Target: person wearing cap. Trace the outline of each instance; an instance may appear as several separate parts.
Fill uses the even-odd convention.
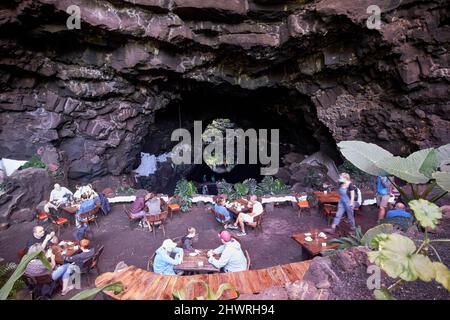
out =
[[[153,265],[153,272],[164,275],[175,275],[174,266],[182,263],[183,259],[183,248],[176,248],[176,243],[169,239],[163,240],[162,246],[157,249]],[[170,254],[175,253],[175,258],[172,258]]]
[[[208,262],[215,266],[215,267],[224,271],[224,272],[228,272],[245,271],[247,268],[247,260],[239,242],[236,239],[232,238],[231,233],[227,231],[223,231],[218,235],[222,243],[222,245],[215,249],[208,252]],[[219,255],[220,253],[220,258],[218,259],[214,258],[214,255]]]
[[[333,220],[331,228],[325,229],[324,231],[329,233],[334,234],[337,226],[340,222],[344,213],[346,213],[351,225],[351,230],[354,231],[355,229],[355,221],[353,209],[350,204],[350,199],[348,191],[351,182],[348,174],[344,173],[340,175],[339,182],[339,192],[340,198],[338,203],[338,207],[335,218]]]

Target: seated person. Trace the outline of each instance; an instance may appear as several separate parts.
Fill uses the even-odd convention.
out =
[[[154,196],[154,194],[152,193],[148,193],[145,198],[146,200],[145,204],[147,208],[148,212],[148,215],[157,215],[161,213],[161,201],[159,197]]]
[[[82,222],[81,219],[83,219],[83,220],[88,217],[84,216],[86,217],[80,217],[80,214],[89,211],[93,209],[97,206],[100,205],[98,198],[93,198],[95,199],[87,199],[85,200],[81,203],[77,205],[78,209],[75,215],[76,233],[75,237],[78,241],[84,238],[86,232],[88,228],[88,223]]]
[[[195,228],[194,227],[190,227],[187,229],[187,233],[182,239],[182,243],[183,249],[191,251],[193,251],[195,250],[192,245],[197,239],[197,233]]]
[[[96,197],[98,197],[98,195],[93,188],[91,184],[86,185],[88,186],[84,186],[76,185],[76,191],[73,196],[75,200],[88,199],[92,199]]]
[[[247,214],[241,212],[238,216],[235,223],[234,222],[233,228],[237,228],[238,223],[239,224],[241,231],[236,235],[241,236],[245,236],[246,234],[245,229],[245,225],[246,223],[254,228],[256,225],[253,218],[263,213],[264,210],[262,204],[258,201],[257,200],[257,196],[253,195],[250,198],[250,204],[252,208],[251,212]]]
[[[46,235],[44,228],[41,226],[37,226],[33,227],[33,236],[27,241],[25,246],[25,250],[28,251],[30,247],[36,244],[42,245],[41,246],[43,250],[47,247],[48,242],[55,236],[55,232],[52,231],[51,233]]]
[[[406,207],[403,203],[399,202],[395,205],[395,209],[393,210],[389,210],[386,215],[386,219],[388,219],[396,217],[403,217],[409,219],[413,219],[412,215],[405,210],[406,208]]]
[[[214,206],[214,211],[215,211],[221,214],[225,217],[225,220],[223,221],[218,217],[216,217],[216,220],[220,223],[225,224],[225,228],[227,228],[227,225],[230,225],[232,221],[231,220],[231,215],[227,208],[225,206],[225,199],[222,197],[218,197]]]
[[[155,273],[166,275],[175,275],[174,266],[182,263],[183,259],[183,255],[184,253],[182,248],[177,248],[175,243],[170,239],[166,239],[162,244],[163,245],[156,250],[156,254],[154,260],[153,269]],[[176,253],[175,258],[171,258],[170,253]]]
[[[64,260],[65,263],[67,263],[75,265],[79,267],[81,272],[86,272],[88,267],[84,266],[84,263],[95,255],[95,250],[92,248],[90,248],[90,241],[87,239],[82,239],[79,243],[80,253],[70,256],[65,256],[65,252],[63,251],[62,253]]]
[[[247,260],[239,242],[231,237],[230,232],[226,231],[222,231],[219,235],[222,245],[216,249],[208,251],[208,262],[212,264],[216,267],[226,272],[245,271],[247,268]],[[214,258],[213,254],[220,254],[221,256],[218,260]]]
[[[24,274],[30,277],[34,277],[41,276],[46,274],[51,275],[52,280],[56,281],[62,278],[62,283],[63,285],[61,294],[64,295],[68,292],[73,289],[73,286],[69,286],[69,280],[72,270],[69,264],[65,264],[56,268],[55,256],[50,248],[46,253],[46,257],[50,260],[51,270],[47,269],[39,258],[34,259],[30,261],[25,270]],[[33,253],[43,251],[42,247],[38,243],[29,248],[28,253]]]
[[[55,184],[53,189],[50,194],[50,197],[49,202],[54,205],[58,207],[68,202],[70,198],[71,196],[72,198],[73,194],[68,188],[62,187],[58,184]]]

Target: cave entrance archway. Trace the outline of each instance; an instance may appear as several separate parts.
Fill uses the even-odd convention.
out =
[[[228,119],[238,127],[244,130],[253,128],[257,131],[261,129],[279,129],[279,162],[282,166],[281,157],[290,152],[296,152],[307,155],[323,149],[325,143],[331,151],[336,148],[335,143],[327,129],[318,120],[310,100],[296,91],[280,88],[268,88],[253,90],[247,90],[234,86],[222,86],[200,85],[196,84],[184,87],[180,92],[180,99],[172,101],[166,108],[155,113],[155,122],[150,126],[149,133],[143,142],[142,152],[150,153],[156,155],[169,152],[178,142],[170,141],[172,132],[180,127],[189,130],[193,137],[194,121],[201,120],[203,130],[216,119]],[[175,173],[172,178],[168,178],[166,173],[164,179],[171,180],[166,186],[150,186],[154,191],[172,193],[177,180],[183,177],[201,184],[214,182],[223,179],[231,183],[241,182],[246,179],[253,178],[259,181],[264,177],[260,175],[261,164],[237,164],[230,172],[222,173],[214,172],[203,160],[203,164],[192,164]]]

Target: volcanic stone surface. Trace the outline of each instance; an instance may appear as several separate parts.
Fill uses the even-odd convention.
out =
[[[320,144],[355,139],[376,143],[398,154],[406,154],[417,149],[446,143],[450,141],[449,82],[450,3],[445,0],[424,1],[418,0],[351,0],[281,1],[245,0],[96,0],[3,0],[0,6],[0,157],[28,159],[41,147],[50,146],[67,155],[69,179],[86,180],[106,175],[121,175],[132,170],[157,111],[180,101],[186,92],[194,93],[201,88],[222,95],[251,95],[262,90],[277,98],[260,108],[271,108],[287,117],[283,126],[296,126],[295,117],[300,117]],[[81,15],[81,29],[68,30],[66,9],[71,5],[78,5]],[[370,14],[366,12],[369,5],[378,5],[381,9],[381,29],[369,29],[366,24]]]

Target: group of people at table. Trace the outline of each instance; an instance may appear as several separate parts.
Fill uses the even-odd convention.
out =
[[[76,209],[75,217],[76,229],[77,227],[75,238],[80,241],[84,236],[88,227],[87,223],[83,223],[80,218],[80,214],[93,209],[98,205],[104,214],[106,214],[111,210],[108,199],[102,194],[96,192],[90,184],[83,186],[78,185],[77,184],[75,194],[67,188],[55,183],[53,190],[51,191],[49,200],[44,206],[43,210],[53,216],[59,215],[62,209],[62,208],[70,206]]]
[[[199,254],[199,250],[194,249],[192,245],[197,235],[195,228],[190,227],[186,235],[182,239],[180,248],[172,239],[165,239],[161,246],[156,250],[153,265],[153,272],[165,275],[169,275],[182,274],[182,271],[175,272],[177,266],[183,263],[185,251],[188,253]],[[208,262],[222,272],[230,272],[243,271],[247,269],[247,259],[243,251],[240,243],[233,237],[229,231],[224,230],[217,234],[222,244],[218,247],[207,252]],[[221,255],[217,259],[215,255]]]
[[[198,234],[195,228],[189,227],[186,235],[182,238],[180,247],[171,239],[164,240],[161,246],[156,250],[153,265],[153,272],[166,275],[175,275],[176,266],[182,264],[185,250],[190,253],[199,254],[199,250],[193,248],[193,244],[198,237]],[[228,272],[243,271],[247,269],[247,259],[242,249],[240,244],[229,231],[225,230],[217,234],[222,244],[213,250],[209,250],[207,253],[209,263],[222,272]],[[245,228],[246,224],[254,225],[254,218],[264,212],[262,204],[258,201],[256,196],[250,196],[247,207],[251,209],[248,213],[240,212],[233,221],[233,214],[227,208],[225,197],[219,196],[215,198],[214,210],[222,215],[225,219],[215,218],[223,225],[225,229],[240,229],[237,236],[246,236]],[[141,227],[145,227],[144,218],[147,216],[161,213],[161,199],[156,195],[152,193],[148,193],[147,195],[136,198],[130,208],[130,213],[133,218],[142,218],[141,223]]]
[[[90,241],[87,239],[83,239],[78,242],[73,242],[59,241],[54,232],[46,233],[42,226],[35,226],[33,229],[33,236],[26,242],[25,249],[28,254],[44,251],[45,257],[49,260],[51,267],[50,271],[39,258],[32,259],[27,266],[24,275],[30,277],[38,277],[47,275],[51,277],[54,282],[62,280],[62,295],[68,294],[74,287],[69,278],[76,272],[86,272],[85,262],[92,258],[95,253],[94,248],[90,248]]]

